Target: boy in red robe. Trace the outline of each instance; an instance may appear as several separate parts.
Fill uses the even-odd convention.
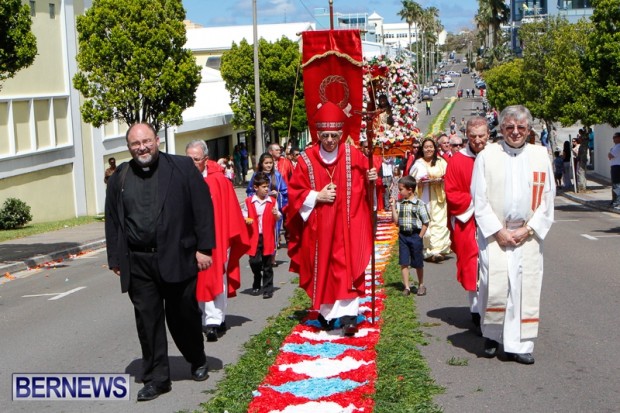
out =
[[[466,125],[467,145],[453,156],[448,164],[444,180],[448,211],[448,225],[451,236],[451,247],[456,255],[457,279],[468,293],[469,302],[472,321],[476,327],[480,327],[480,316],[478,312],[477,282],[478,278],[478,245],[476,239],[476,224],[474,216],[473,199],[471,193],[471,184],[475,158],[485,148],[489,135],[488,124],[486,118],[478,116],[470,119]]]
[[[249,261],[254,277],[252,294],[257,296],[261,291],[261,283],[262,285],[263,299],[270,299],[273,295],[273,257],[275,253],[275,233],[276,223],[282,218],[276,198],[268,195],[270,188],[270,180],[265,172],[257,172],[253,178],[253,187],[255,194],[246,198],[243,213],[249,228],[250,238]]]
[[[377,180],[376,169],[367,170],[368,161],[358,149],[346,143],[343,131],[347,117],[340,107],[330,102],[325,102],[312,118],[316,126],[318,143],[302,153],[290,181],[289,192],[289,203],[286,209],[289,243],[290,271],[300,274],[300,285],[312,299],[312,308],[319,311],[319,320],[325,329],[342,327],[344,336],[352,336],[358,331],[357,322],[359,299],[364,293],[364,273],[372,252],[372,234],[366,188],[369,180]]]
[[[203,328],[208,342],[217,341],[219,336],[225,332],[226,328],[225,319],[227,303],[227,298],[236,296],[236,291],[240,285],[240,275],[239,260],[245,253],[249,247],[249,240],[247,229],[243,224],[242,212],[235,192],[231,182],[223,173],[223,168],[217,163],[208,159],[208,149],[204,141],[198,140],[189,143],[186,148],[186,155],[192,158],[196,166],[204,177],[206,183],[209,187],[214,207],[216,246],[212,251],[213,264],[209,269],[199,272],[196,293],[198,302],[203,314]]]

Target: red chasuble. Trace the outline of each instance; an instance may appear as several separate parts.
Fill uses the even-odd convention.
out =
[[[478,263],[478,245],[476,239],[476,223],[473,215],[464,223],[455,218],[469,209],[473,201],[470,190],[475,158],[463,154],[459,152],[450,159],[444,179],[448,211],[448,226],[450,230],[452,244],[451,247],[456,255],[457,279],[466,291],[477,291]]]
[[[282,156],[278,159],[277,166],[277,171],[281,174],[287,185],[288,187],[288,183],[292,174],[293,169],[294,169],[292,164],[290,160],[284,156]]]
[[[370,218],[367,200],[367,182],[366,178],[368,161],[359,150],[349,145],[341,143],[338,147],[337,161],[330,165],[324,164],[319,155],[319,145],[314,146],[300,156],[289,185],[289,203],[286,209],[289,240],[290,271],[300,274],[300,287],[304,289],[312,300],[312,308],[317,309],[323,304],[333,304],[336,300],[353,299],[364,294],[364,271],[369,262],[372,249]],[[310,190],[320,191],[331,182],[336,185],[336,199],[334,203],[317,203],[307,220],[303,221],[299,212]]]
[[[216,247],[212,251],[213,264],[210,268],[198,273],[196,295],[198,301],[206,302],[213,301],[215,297],[223,292],[223,277],[226,270],[228,290],[228,297],[234,297],[240,285],[240,274],[239,261],[249,248],[249,238],[246,226],[237,197],[231,182],[222,174],[223,168],[214,161],[207,161],[207,175],[205,181],[209,187],[213,204],[215,224]],[[230,248],[227,267],[226,267],[228,248]]]

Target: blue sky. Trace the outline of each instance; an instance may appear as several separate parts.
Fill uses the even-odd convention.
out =
[[[252,0],[182,0],[187,13],[187,18],[206,27],[252,24]],[[258,22],[262,24],[291,22],[314,21],[313,14],[315,8],[329,8],[329,0],[257,0]],[[447,31],[456,32],[463,28],[474,28],[473,18],[477,10],[477,0],[417,0],[422,7],[436,6],[440,12],[439,18]],[[371,13],[375,11],[384,18],[384,23],[395,23],[401,21],[397,14],[402,7],[402,0],[334,0],[334,11],[343,13],[358,12],[366,12]]]

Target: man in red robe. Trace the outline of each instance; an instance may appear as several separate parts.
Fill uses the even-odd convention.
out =
[[[290,271],[300,274],[300,285],[312,299],[312,308],[319,311],[319,320],[325,329],[342,327],[344,336],[353,336],[357,331],[357,318],[359,306],[359,297],[364,294],[365,269],[373,251],[373,243],[369,208],[367,202],[367,180],[377,180],[376,168],[368,169],[368,161],[358,149],[346,143],[343,131],[347,117],[340,107],[330,102],[325,102],[312,118],[316,127],[318,142],[301,154],[289,184],[289,203],[286,209],[289,240]]]
[[[287,186],[292,174],[293,169],[293,165],[289,159],[285,156],[282,156],[282,149],[280,145],[275,143],[269,145],[268,150],[269,154],[273,155],[274,161],[274,167],[282,176],[286,182]]]
[[[203,175],[211,193],[214,211],[216,246],[212,251],[213,264],[208,270],[200,271],[198,275],[196,293],[198,302],[203,314],[202,318],[203,326],[207,341],[214,342],[226,330],[225,317],[226,313],[227,299],[236,295],[236,291],[240,285],[240,275],[239,260],[249,248],[250,244],[247,230],[238,199],[231,182],[223,173],[223,168],[217,163],[208,159],[208,149],[204,141],[197,140],[189,143],[186,148],[186,155],[192,158],[197,168]]]
[[[451,248],[456,254],[457,279],[468,293],[469,302],[472,321],[478,328],[480,324],[480,316],[478,312],[477,282],[478,278],[478,245],[476,239],[476,224],[474,216],[473,199],[471,193],[471,184],[475,158],[485,148],[489,135],[488,124],[485,117],[477,116],[470,119],[466,125],[467,145],[453,156],[448,164],[447,171],[444,177],[445,188],[448,211],[448,226],[450,230],[452,244]]]
[[[441,134],[437,140],[437,143],[439,147],[439,153],[442,158],[447,162],[449,163],[451,160],[452,156],[452,152],[450,149],[450,145],[449,138],[445,133],[441,133]]]

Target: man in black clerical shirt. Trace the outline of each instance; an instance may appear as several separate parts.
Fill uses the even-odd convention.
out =
[[[197,381],[207,380],[208,370],[202,335],[201,313],[196,301],[196,277],[199,270],[204,270],[212,266],[211,251],[215,246],[213,207],[208,187],[189,157],[159,153],[160,140],[152,126],[145,123],[137,123],[129,127],[126,136],[128,149],[133,159],[120,165],[108,181],[105,210],[105,226],[109,268],[120,277],[122,292],[127,292],[134,306],[137,329],[142,350],[143,366],[142,378],[144,386],[137,394],[138,401],[151,400],[171,390],[166,331],[166,320],[171,334],[182,355],[191,365],[191,377]]]

